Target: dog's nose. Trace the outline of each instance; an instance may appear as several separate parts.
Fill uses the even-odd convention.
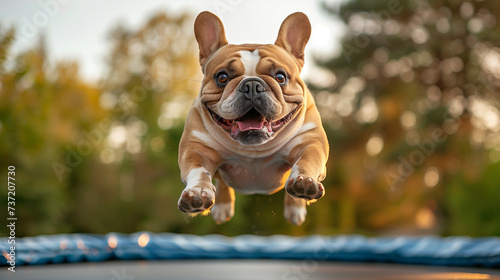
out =
[[[240,82],[238,90],[240,92],[248,99],[252,101],[253,104],[261,102],[262,96],[266,91],[266,88],[265,83],[261,78],[253,77],[248,77],[250,78],[246,78]]]

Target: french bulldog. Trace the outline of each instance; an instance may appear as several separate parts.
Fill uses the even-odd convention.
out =
[[[285,187],[284,217],[293,224],[300,225],[306,220],[306,206],[324,196],[325,189],[321,182],[325,178],[329,147],[328,141],[314,99],[300,75],[304,62],[304,50],[311,34],[311,25],[306,15],[299,12],[289,15],[281,25],[276,42],[272,44],[246,44],[238,45],[228,44],[222,22],[216,15],[206,11],[199,14],[194,23],[195,36],[199,46],[199,61],[204,75],[199,95],[194,101],[188,114],[180,143],[178,160],[182,181],[186,186],[178,201],[178,208],[183,212],[195,215],[211,213],[215,221],[219,224],[230,220],[234,216],[235,190],[243,194],[274,194]]]

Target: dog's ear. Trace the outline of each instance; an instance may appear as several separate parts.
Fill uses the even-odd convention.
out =
[[[304,63],[304,50],[307,43],[310,37],[311,31],[311,26],[308,18],[305,14],[300,12],[296,12],[288,16],[283,22],[280,28],[277,39],[275,45],[279,46],[283,48],[295,57],[300,70]]]
[[[195,36],[198,43],[200,52],[199,56],[200,64],[202,67],[208,58],[217,50],[228,43],[226,39],[223,25],[219,18],[215,15],[207,11],[204,11],[197,16],[194,26]]]

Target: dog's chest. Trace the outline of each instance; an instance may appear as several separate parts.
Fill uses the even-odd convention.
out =
[[[237,191],[246,194],[268,194],[273,193],[281,189],[284,185],[291,167],[289,164],[279,157],[271,157],[260,159],[238,158],[240,157],[228,159],[225,163],[220,166],[219,171],[220,175],[227,185],[233,188]]]

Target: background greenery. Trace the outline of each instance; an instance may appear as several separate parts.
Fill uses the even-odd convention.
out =
[[[310,207],[306,223],[298,228],[284,221],[282,205],[283,192],[270,196],[237,196],[236,214],[232,221],[218,227],[210,217],[187,218],[177,210],[176,203],[183,188],[177,165],[177,151],[186,110],[199,91],[200,81],[197,47],[192,33],[193,15],[176,16],[160,13],[137,30],[119,26],[109,32],[109,52],[106,57],[107,73],[99,83],[89,83],[79,76],[77,63],[68,60],[49,64],[43,38],[29,51],[13,56],[11,46],[17,34],[13,28],[0,27],[0,182],[7,182],[7,165],[16,166],[16,196],[17,236],[23,236],[69,232],[90,232],[94,233],[147,231],[204,234],[331,234],[346,233],[385,234],[500,235],[499,201],[500,197],[500,117],[499,109],[500,63],[500,1],[421,0],[417,1],[379,1],[355,0],[343,4],[339,10],[324,6],[324,11],[346,23],[347,32],[342,42],[342,53],[334,59],[308,57],[323,69],[308,82],[317,100],[330,141],[331,149],[325,197]],[[0,219],[6,220],[7,190],[0,192],[1,209]],[[7,228],[2,228],[0,235],[7,236]],[[441,131],[440,141],[434,136]]]

